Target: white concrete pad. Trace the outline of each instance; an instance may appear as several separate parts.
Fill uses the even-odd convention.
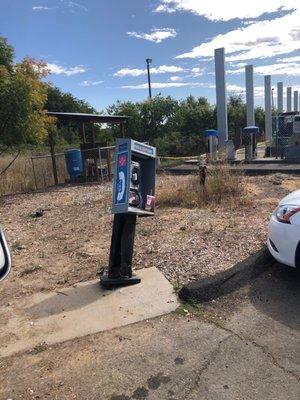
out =
[[[177,308],[179,303],[171,285],[161,272],[153,267],[147,269],[139,270],[138,274],[143,281],[139,284],[112,290],[106,290],[102,289],[98,280],[78,284],[69,288],[54,292],[46,293],[39,293],[9,306],[0,307],[0,356],[4,357],[20,351],[31,349],[42,343],[53,344],[94,333],[126,325],[171,312]]]

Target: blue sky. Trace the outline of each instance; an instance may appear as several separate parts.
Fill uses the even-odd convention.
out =
[[[63,90],[89,102],[101,112],[117,100],[141,100],[148,97],[145,58],[153,58],[152,69],[153,94],[170,95],[179,99],[188,95],[205,96],[214,104],[215,100],[213,49],[219,47],[225,47],[227,72],[226,77],[228,92],[244,93],[244,64],[254,64],[256,104],[263,104],[263,75],[272,74],[272,87],[279,81],[283,81],[285,86],[293,86],[293,90],[300,90],[300,0],[254,0],[247,2],[236,0],[162,0],[0,0],[0,32],[15,48],[17,61],[28,55],[45,61],[51,71],[48,79]]]

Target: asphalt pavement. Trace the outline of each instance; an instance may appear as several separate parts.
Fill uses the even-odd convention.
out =
[[[60,399],[127,400],[131,399],[168,400],[295,400],[300,398],[299,367],[299,354],[300,303],[299,278],[293,269],[274,263],[261,274],[251,279],[243,287],[198,306],[184,304],[174,313],[47,347],[41,350],[20,353],[0,360],[0,399]]]

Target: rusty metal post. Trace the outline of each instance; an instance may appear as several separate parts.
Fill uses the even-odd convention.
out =
[[[49,134],[49,138],[50,148],[51,153],[52,165],[54,181],[56,186],[58,185],[57,164],[56,166],[55,152],[54,141],[53,134]]]
[[[38,189],[37,184],[35,170],[33,158],[31,156],[31,160],[33,172],[35,185],[36,190]]]
[[[124,138],[125,136],[125,130],[124,123],[121,123],[120,126],[121,133],[121,137]]]
[[[99,159],[100,169],[101,179],[102,184],[104,180],[103,173],[102,159],[101,154],[101,147],[98,147]]]
[[[108,176],[108,180],[111,181],[111,163],[110,154],[110,150],[108,147],[107,152],[107,162]]]
[[[206,176],[206,169],[207,169],[205,161],[200,159],[199,164],[199,175],[200,185],[200,189],[202,188],[203,193],[205,192]]]

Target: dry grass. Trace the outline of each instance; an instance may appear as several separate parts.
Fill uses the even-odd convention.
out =
[[[166,207],[172,207],[199,208],[210,205],[221,204],[231,205],[238,204],[245,204],[248,202],[246,185],[243,176],[234,174],[224,165],[212,166],[208,168],[206,181],[205,190],[200,186],[199,177],[196,175],[186,177],[166,176],[162,177],[157,189],[157,201],[159,206]]]
[[[4,174],[0,175],[0,196],[14,193],[31,191],[37,189],[43,189],[54,184],[54,180],[52,170],[52,163],[50,157],[41,158],[34,160],[35,176],[34,175],[33,168],[30,155],[20,155]],[[67,175],[64,158],[63,156],[56,156],[59,183],[65,182]],[[11,155],[4,155],[0,157],[0,171],[4,170],[5,168],[14,157]]]

